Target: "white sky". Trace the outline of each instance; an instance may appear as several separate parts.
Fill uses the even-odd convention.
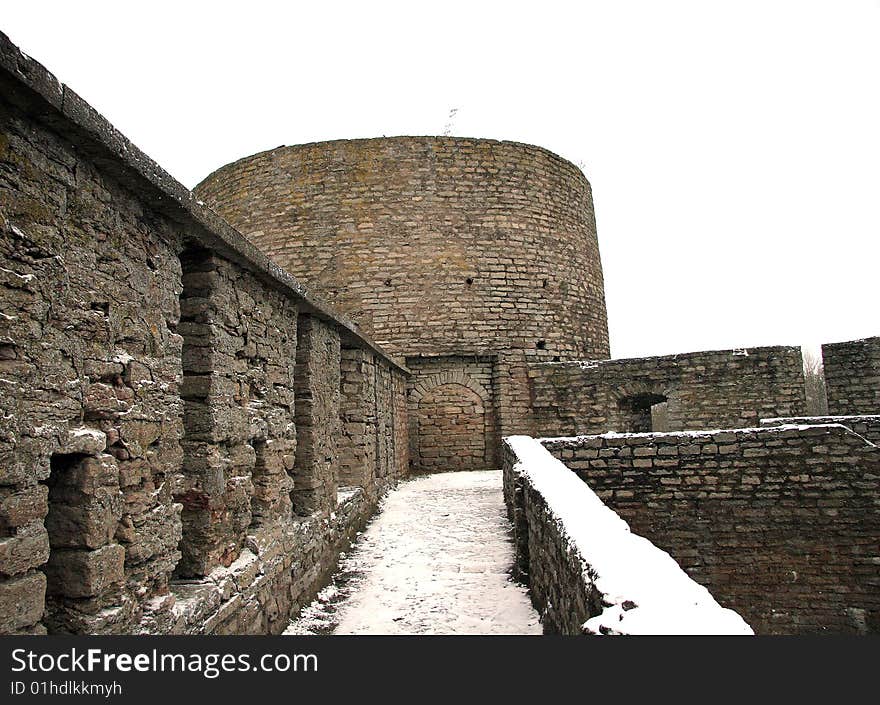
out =
[[[770,344],[813,344],[880,334],[877,275],[880,254],[880,0],[607,0],[600,2],[299,2],[63,2],[6,0],[0,15],[0,30],[66,82],[174,176],[190,188],[221,164],[278,145],[341,138],[442,133],[456,107],[451,134],[523,141],[547,147],[581,166],[592,183],[605,276],[612,354],[621,357]]]

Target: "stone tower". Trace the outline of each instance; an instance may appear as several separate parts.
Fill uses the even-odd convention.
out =
[[[404,358],[413,373],[409,387],[411,463],[416,470],[475,469],[496,466],[500,435],[531,431],[527,363],[607,358],[609,353],[603,282],[590,185],[578,168],[545,149],[519,143],[444,137],[396,137],[319,143],[280,148],[257,154],[220,168],[196,187],[195,193],[275,261],[352,318],[390,352]]]

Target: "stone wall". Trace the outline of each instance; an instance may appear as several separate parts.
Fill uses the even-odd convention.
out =
[[[271,289],[240,268],[203,250],[186,250],[182,255],[181,319],[176,331],[183,336],[183,379],[181,393],[184,400],[183,471],[173,497],[183,505],[183,538],[177,574],[184,577],[203,576],[219,565],[227,566],[240,554],[250,524],[275,521],[289,514],[292,483],[289,473],[296,448],[296,432],[293,420],[295,375],[292,362],[297,354],[297,304]]]
[[[828,404],[828,413],[832,415],[867,415],[880,414],[880,337],[822,345],[824,371]]]
[[[280,633],[293,610],[312,596],[347,541],[374,510],[378,496],[407,470],[405,368],[253,247],[111,127],[80,98],[0,36],[0,366],[0,633],[239,633]],[[376,457],[369,487],[335,496],[339,457],[335,445],[340,419],[340,345],[370,355],[383,386],[373,405],[386,438]],[[298,489],[317,499],[309,516],[295,516],[290,507]],[[309,483],[295,474],[308,468],[319,481]]]
[[[433,357],[432,366],[448,363],[444,371],[461,372],[466,358],[493,358],[492,384],[480,382],[491,399],[459,385],[425,392],[422,408],[436,407],[422,423],[426,454],[420,455],[416,439],[410,452],[415,467],[423,469],[497,467],[501,435],[531,432],[527,362],[606,358],[609,350],[603,284],[590,185],[576,166],[537,146],[489,140],[437,137],[399,137],[331,142],[278,148],[225,165],[196,187],[196,193],[272,257],[349,314],[395,355]],[[459,439],[464,444],[445,454],[434,440],[442,435],[451,446]],[[490,446],[481,454],[477,434],[485,427]],[[455,427],[448,411],[459,408]],[[409,394],[420,395],[413,380]]]
[[[541,617],[545,633],[580,634],[750,634],[752,629],[736,614],[719,606],[706,589],[690,579],[670,556],[640,536],[633,535],[624,521],[600,501],[594,492],[531,437],[507,437],[503,445],[503,474],[505,502],[514,526],[518,576],[528,583],[530,596]]]
[[[758,634],[836,633],[877,633],[880,621],[880,450],[840,424],[661,434],[620,434],[544,440],[543,444],[585,482],[636,531],[670,553],[695,580],[708,588],[721,604],[740,612]]]
[[[801,349],[792,347],[766,347],[738,350],[702,352],[647,358],[531,365],[529,369],[535,434],[547,436],[589,434],[608,432],[648,432],[652,430],[652,407],[665,406],[666,430],[680,430],[755,426],[761,418],[773,416],[799,416],[805,413],[805,393]]]
[[[361,349],[342,349],[340,418],[341,422],[340,445],[340,487],[363,487],[367,492],[408,469],[408,413],[406,401],[406,376],[388,370],[373,354]]]

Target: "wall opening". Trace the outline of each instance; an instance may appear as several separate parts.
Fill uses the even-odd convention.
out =
[[[205,273],[211,271],[209,251],[198,248],[190,248],[181,253],[182,289],[180,297],[180,321],[176,330],[183,337],[181,398],[183,403],[182,474],[182,486],[175,495],[175,500],[183,505],[181,517],[183,534],[179,544],[181,557],[174,571],[174,578],[200,577],[205,574],[204,555],[204,537],[211,532],[210,496],[205,486],[208,448],[213,422],[208,398],[211,384],[212,360],[212,339],[209,309],[210,289]]]
[[[619,406],[622,416],[623,427],[622,432],[640,433],[659,432],[668,429],[667,398],[663,395],[647,392],[624,397],[619,402]],[[664,426],[664,428],[658,428],[654,426]]]
[[[118,467],[111,457],[74,453],[52,455],[50,459],[50,473],[45,483],[48,488],[48,509],[45,525],[49,540],[49,558],[42,568],[46,578],[46,609],[43,620],[49,633],[74,634],[95,630],[89,618],[103,609],[120,604],[120,592],[124,577],[125,549],[114,540],[122,508]]]
[[[45,524],[48,535],[50,549],[49,558],[44,569],[47,581],[46,590],[46,611],[43,618],[48,634],[65,633],[65,614],[68,608],[65,599],[68,586],[72,591],[78,590],[76,585],[66,585],[71,579],[54,568],[65,551],[82,546],[81,528],[76,519],[78,494],[68,481],[75,469],[88,456],[81,454],[53,454],[50,459],[50,476],[45,482],[48,488],[48,513],[45,519]]]

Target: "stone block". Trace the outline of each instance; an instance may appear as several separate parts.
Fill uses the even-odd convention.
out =
[[[0,581],[0,634],[8,634],[34,625],[42,619],[45,604],[46,584],[46,576],[41,572],[35,571],[26,575]]]
[[[124,579],[124,568],[125,550],[121,545],[113,544],[95,550],[61,549],[52,551],[45,569],[48,585],[48,594],[70,598],[86,598],[98,596],[122,583]]]

